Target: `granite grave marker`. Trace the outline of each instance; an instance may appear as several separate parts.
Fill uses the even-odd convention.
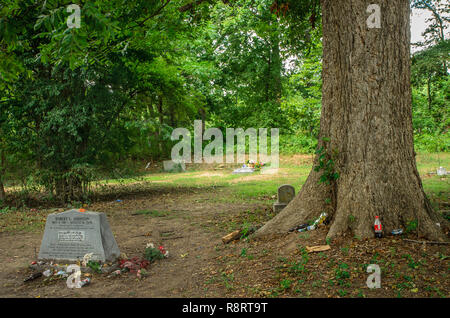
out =
[[[74,261],[81,260],[86,253],[93,253],[92,260],[103,261],[114,261],[119,257],[120,251],[111,230],[105,214],[94,212],[81,212],[78,210],[70,210],[62,213],[55,213],[48,215],[43,238],[41,244],[38,259],[43,260],[57,260]]]

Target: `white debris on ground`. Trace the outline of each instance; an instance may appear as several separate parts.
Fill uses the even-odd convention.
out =
[[[255,170],[252,168],[248,167],[244,164],[241,168],[235,169],[233,172],[233,174],[248,173],[253,173]]]

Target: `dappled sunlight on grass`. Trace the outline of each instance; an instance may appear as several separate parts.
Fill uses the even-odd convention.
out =
[[[98,183],[111,184],[125,184],[138,183],[142,181],[157,185],[159,187],[175,187],[179,188],[188,187],[204,188],[215,187],[223,187],[227,188],[228,195],[223,195],[213,199],[220,202],[229,200],[234,201],[254,199],[264,199],[272,200],[279,186],[283,184],[292,184],[298,192],[305,181],[312,167],[312,155],[297,155],[295,156],[282,156],[280,159],[280,167],[277,173],[272,175],[262,174],[261,172],[257,172],[250,174],[232,174],[233,169],[229,168],[212,170],[188,170],[184,172],[174,173],[167,173],[161,172],[145,174],[139,178],[132,178],[116,180],[103,180]],[[419,153],[416,158],[419,172],[423,180],[424,189],[428,194],[432,193],[442,196],[443,193],[448,193],[450,188],[449,180],[429,173],[436,172],[437,167],[442,166],[450,168],[450,154],[446,153]]]

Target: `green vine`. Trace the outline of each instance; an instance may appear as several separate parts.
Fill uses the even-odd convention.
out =
[[[333,150],[331,155],[327,152],[325,147],[321,145],[321,147],[317,149],[315,153],[318,155],[318,165],[315,166],[314,169],[316,172],[323,171],[323,174],[320,176],[319,183],[324,183],[328,185],[335,181],[339,178],[339,173],[335,169],[335,161],[337,157],[338,152],[337,150]],[[322,140],[324,145],[331,140],[325,136]]]

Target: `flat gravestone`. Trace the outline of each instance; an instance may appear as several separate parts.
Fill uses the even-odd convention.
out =
[[[253,173],[254,171],[254,169],[246,166],[244,167],[243,167],[236,169],[231,173],[233,174],[249,173]]]
[[[276,214],[286,207],[291,200],[295,197],[295,189],[293,186],[289,185],[283,185],[278,188],[278,201],[273,205],[273,209]]]
[[[105,214],[94,212],[79,212],[79,210],[71,210],[61,213],[55,213],[48,215],[46,223],[44,235],[42,240],[38,258],[40,260],[53,260],[76,261],[82,259],[85,254],[90,253],[94,253],[90,259],[105,262],[114,261],[120,256],[120,251],[111,230]]]

